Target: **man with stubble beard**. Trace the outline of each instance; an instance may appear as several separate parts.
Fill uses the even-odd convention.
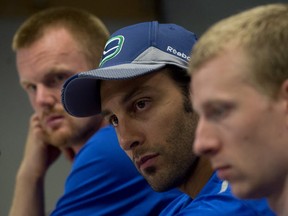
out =
[[[101,115],[84,118],[76,118],[69,115],[65,112],[61,103],[61,90],[64,80],[78,72],[97,67],[99,63],[102,51],[109,34],[106,28],[98,18],[91,14],[82,10],[69,8],[52,8],[38,13],[29,18],[20,26],[13,39],[13,48],[16,53],[16,60],[20,83],[27,94],[34,111],[30,121],[30,126],[23,159],[17,174],[15,192],[10,214],[12,216],[22,215],[33,216],[45,215],[45,194],[44,187],[45,175],[48,169],[62,153],[72,162],[71,171],[66,181],[64,192],[51,215],[132,215],[136,215],[140,212],[144,215],[156,215],[173,199],[180,194],[177,190],[164,194],[154,192],[135,168],[129,159],[120,148],[113,127],[108,126]]]
[[[215,216],[274,215],[269,208],[265,200],[239,200],[232,195],[228,182],[220,180],[212,170],[207,158],[195,155],[192,150],[198,118],[192,107],[189,88],[190,78],[187,70],[191,50],[197,40],[195,34],[175,24],[162,24],[155,21],[141,23],[123,28],[112,34],[105,47],[99,68],[75,75],[66,81],[63,88],[62,100],[66,111],[75,116],[83,117],[101,113],[115,128],[120,145],[132,161],[138,170],[155,191],[163,192],[176,188],[185,193],[177,198],[160,213],[164,216],[186,215]]]

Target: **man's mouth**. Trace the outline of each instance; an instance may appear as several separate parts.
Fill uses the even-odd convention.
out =
[[[218,177],[223,180],[229,180],[231,177],[231,167],[229,166],[219,166],[213,170],[216,170],[217,174]]]
[[[44,123],[46,127],[54,128],[59,126],[59,124],[61,124],[64,118],[64,117],[65,116],[61,115],[53,114],[55,115],[50,115],[45,118],[44,119]]]
[[[154,165],[155,165],[155,163],[159,154],[154,153],[156,154],[151,154],[139,157],[135,159],[136,164],[138,169],[140,170],[144,170]]]

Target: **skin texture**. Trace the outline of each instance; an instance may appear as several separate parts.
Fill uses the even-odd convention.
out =
[[[10,213],[11,216],[18,215],[44,215],[44,178],[48,169],[62,153],[71,161],[90,136],[99,129],[103,122],[101,116],[77,119],[71,116],[66,113],[61,103],[61,90],[64,80],[80,71],[88,70],[90,67],[83,53],[69,32],[62,27],[48,29],[43,33],[45,35],[28,47],[22,48],[16,51],[16,60],[20,83],[27,94],[34,112],[30,120],[29,132],[27,138],[25,149],[24,156],[17,174],[15,193]],[[25,199],[20,195],[25,194]]]
[[[102,81],[101,86],[101,100],[103,115],[116,129],[120,145],[131,159],[138,170],[145,178],[155,191],[165,191],[175,187],[179,188],[184,192],[194,197],[205,183],[211,174],[209,167],[204,167],[199,173],[198,166],[206,163],[202,160],[198,163],[197,158],[192,152],[192,145],[194,138],[194,133],[190,133],[196,129],[197,118],[194,112],[187,112],[184,108],[183,96],[177,85],[165,73],[165,69],[159,70],[159,72],[128,80],[106,81]],[[200,173],[203,174],[203,184],[193,186],[192,179],[197,178]]]
[[[61,103],[61,91],[62,85],[65,79],[79,71],[86,70],[89,66],[84,55],[71,36],[64,28],[56,30],[48,30],[45,36],[28,48],[23,48],[17,51],[16,55],[18,71],[21,85],[28,95],[31,105],[37,115],[40,125],[44,131],[44,136],[46,141],[57,147],[66,146],[76,142],[82,141],[84,133],[96,122],[90,118],[81,119],[72,117],[65,112]],[[88,137],[91,133],[84,136]],[[61,43],[56,41],[64,41]]]
[[[283,83],[276,98],[273,99],[265,94],[255,86],[249,77],[249,72],[251,69],[248,59],[245,58],[245,53],[239,48],[228,47],[220,54],[206,62],[193,73],[193,80],[190,86],[193,93],[192,99],[194,107],[200,117],[196,133],[196,139],[194,145],[194,150],[196,154],[205,156],[209,158],[213,168],[217,171],[218,176],[223,179],[228,180],[231,185],[233,193],[240,198],[263,197],[268,197],[270,204],[276,212],[280,209],[284,210],[287,205],[288,184],[287,171],[288,155],[287,151],[288,129],[288,81]]]

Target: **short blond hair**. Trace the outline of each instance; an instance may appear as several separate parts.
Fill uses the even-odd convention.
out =
[[[229,17],[220,21],[209,28],[200,38],[192,50],[191,60],[189,66],[189,70],[192,76],[203,64],[222,53],[226,49],[233,47],[243,51],[247,56],[249,63],[252,67],[249,75],[253,83],[262,90],[269,96],[273,97],[277,94],[282,83],[288,79],[288,4],[276,3],[278,4],[270,4],[256,7]]]
[[[94,68],[98,66],[105,44],[109,37],[109,33],[106,27],[100,19],[94,15],[86,11],[80,9],[65,7],[58,7],[44,10],[37,13],[28,18],[19,28],[16,32],[13,38],[12,48],[15,52],[19,49],[28,47],[38,40],[44,35],[46,30],[50,28],[54,28],[60,27],[64,28],[71,33],[72,36],[79,45],[82,50],[85,54],[89,63]]]

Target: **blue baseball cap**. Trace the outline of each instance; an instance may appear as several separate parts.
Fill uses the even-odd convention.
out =
[[[180,26],[173,24],[160,24],[156,21],[151,21],[132,25],[121,29],[112,34],[105,46],[99,68],[74,75],[65,82],[62,91],[62,102],[66,111],[70,114],[77,117],[87,117],[101,113],[100,80],[121,80],[134,78],[160,69],[168,65],[175,65],[181,68],[187,69],[192,47],[197,40],[197,36],[193,33]]]

